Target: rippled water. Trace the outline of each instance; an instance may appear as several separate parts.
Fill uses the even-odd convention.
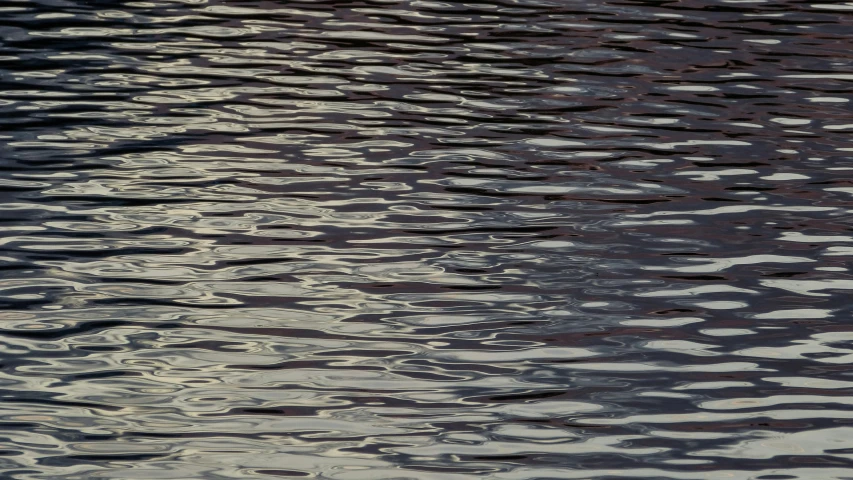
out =
[[[30,0],[5,2],[0,10],[0,121],[2,382],[0,471],[3,479],[226,479],[307,478],[344,480],[747,479],[853,479],[853,278],[848,269],[853,249],[853,118],[851,114],[853,3],[744,0],[507,0],[485,3],[421,1]]]

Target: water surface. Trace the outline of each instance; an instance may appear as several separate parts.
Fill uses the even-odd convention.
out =
[[[712,0],[511,0],[483,3],[420,1],[33,0],[5,2],[0,9],[0,309],[2,478],[19,480],[316,478],[324,480],[851,479],[853,475],[853,340],[850,261],[853,249],[852,3],[839,2]]]

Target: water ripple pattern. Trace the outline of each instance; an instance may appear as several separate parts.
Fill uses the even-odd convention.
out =
[[[469,3],[423,0],[151,0],[25,0],[0,4],[0,439],[0,478],[14,480],[202,480],[309,478],[321,480],[653,480],[756,479],[841,480],[853,478],[853,274],[853,113],[853,3],[838,0],[501,0]]]

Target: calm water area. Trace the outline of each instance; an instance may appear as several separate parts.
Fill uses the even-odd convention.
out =
[[[469,480],[852,480],[853,464],[853,3],[842,0],[252,0],[11,0],[0,6],[0,480]]]

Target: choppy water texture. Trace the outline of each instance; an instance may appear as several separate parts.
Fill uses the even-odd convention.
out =
[[[4,479],[241,479],[308,478],[343,480],[758,479],[853,479],[853,279],[848,268],[853,249],[852,3],[742,0],[508,0],[485,3],[421,1],[32,0],[5,2],[0,10],[0,121],[2,378],[0,476]]]

